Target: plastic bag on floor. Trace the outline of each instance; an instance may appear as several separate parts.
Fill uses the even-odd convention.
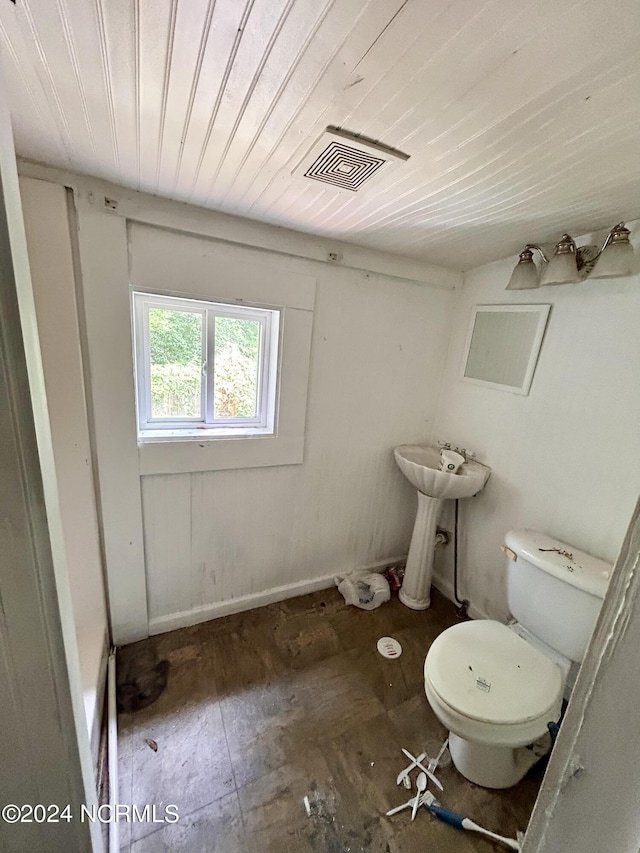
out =
[[[339,591],[343,596],[346,603],[367,610],[373,610],[389,600],[391,596],[389,584],[383,574],[374,572],[355,572],[343,578],[336,576],[336,583]]]

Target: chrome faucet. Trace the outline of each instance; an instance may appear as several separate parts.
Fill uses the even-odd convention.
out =
[[[450,442],[438,441],[437,443],[441,450],[451,450],[455,452],[460,454],[465,460],[465,462],[471,459],[475,459],[477,453],[469,451],[464,447],[452,446]]]

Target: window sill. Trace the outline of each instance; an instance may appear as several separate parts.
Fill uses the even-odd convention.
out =
[[[274,435],[273,429],[268,427],[246,427],[248,428],[180,429],[164,429],[140,430],[138,434],[138,446],[149,443],[168,442],[214,441],[221,439],[240,439],[256,437],[268,437]]]

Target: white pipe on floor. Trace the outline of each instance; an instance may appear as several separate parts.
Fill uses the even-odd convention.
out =
[[[117,729],[116,680],[116,659],[115,648],[113,648],[108,659],[108,757],[110,820],[109,827],[109,853],[119,853],[120,842],[119,835],[119,825],[116,819],[116,806],[118,802],[118,754]]]

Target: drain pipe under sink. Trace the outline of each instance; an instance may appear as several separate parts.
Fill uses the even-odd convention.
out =
[[[454,544],[453,554],[454,566],[454,598],[455,602],[458,606],[456,612],[457,619],[464,620],[469,619],[468,614],[469,601],[466,599],[460,599],[458,595],[458,540],[459,526],[458,522],[459,510],[459,500],[455,499]]]

